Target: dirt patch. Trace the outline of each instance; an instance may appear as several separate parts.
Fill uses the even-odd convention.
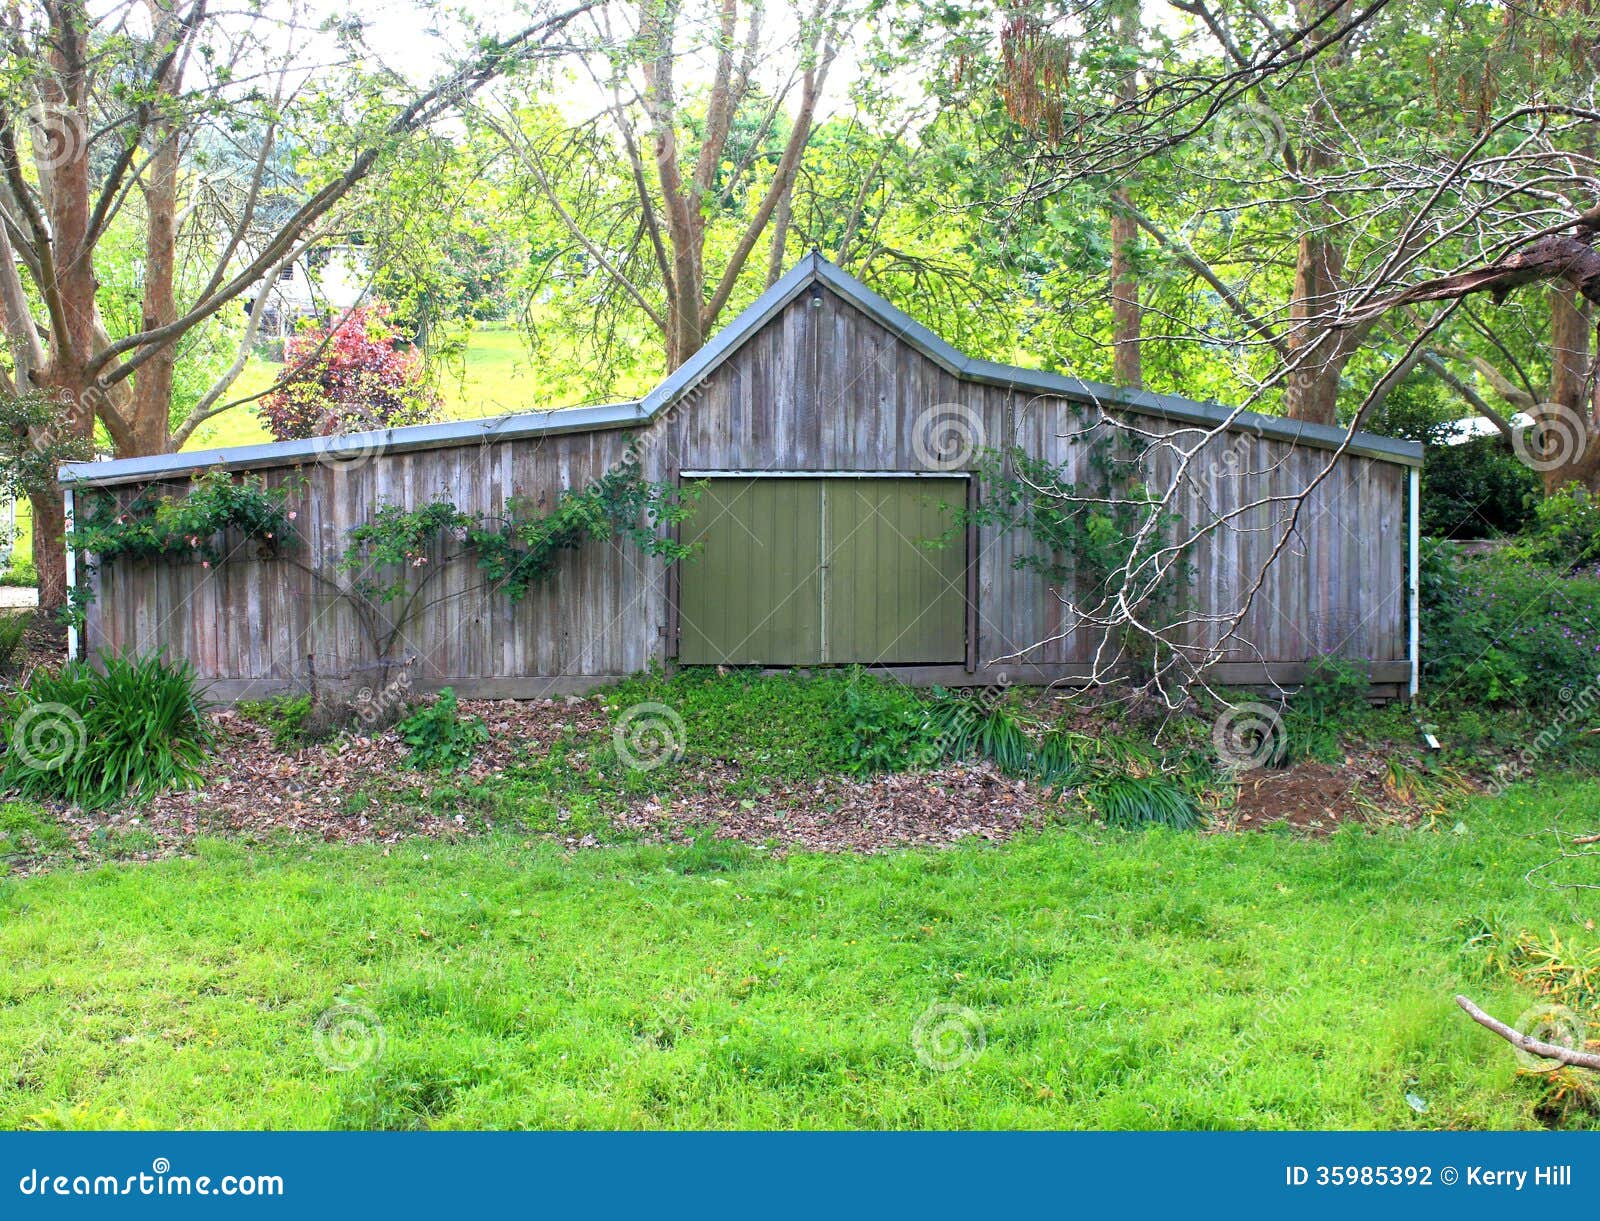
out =
[[[143,859],[183,853],[199,835],[255,840],[285,833],[314,840],[390,844],[409,837],[448,838],[478,833],[517,812],[495,807],[493,782],[507,770],[542,757],[563,734],[603,740],[611,720],[598,700],[573,698],[541,701],[461,701],[462,712],[483,717],[492,734],[467,771],[445,776],[406,770],[407,749],[393,731],[285,751],[274,745],[269,730],[231,711],[217,714],[218,743],[201,789],[161,795],[143,805],[109,813],[57,810],[82,859]],[[1073,797],[1006,776],[988,764],[954,764],[934,770],[856,780],[836,775],[802,783],[769,782],[753,797],[749,777],[737,766],[713,762],[676,777],[671,795],[603,796],[600,801],[610,825],[651,840],[680,841],[714,826],[718,835],[787,850],[875,852],[901,847],[947,845],[972,838],[998,842],[1058,819],[1085,817]],[[1411,822],[1426,816],[1419,803],[1387,786],[1387,761],[1377,754],[1362,754],[1335,766],[1306,761],[1284,770],[1258,770],[1239,777],[1234,803],[1213,815],[1212,832],[1259,830],[1285,825],[1303,834],[1326,835],[1348,824]],[[605,840],[605,823],[580,809],[581,780],[574,774],[572,814],[563,803],[548,829],[575,849]],[[438,791],[477,784],[488,794],[458,809],[440,800]]]
[[[1244,773],[1239,780],[1236,802],[1225,820],[1230,830],[1263,830],[1284,825],[1308,835],[1325,836],[1349,824],[1408,825],[1429,816],[1433,803],[1417,794],[1397,792],[1392,782],[1387,757],[1371,753],[1350,755],[1337,766],[1306,760],[1284,769],[1259,769]]]
[[[620,824],[657,836],[680,839],[696,827],[716,825],[721,836],[806,850],[874,852],[896,847],[946,845],[971,837],[1000,842],[1061,814],[1061,804],[1034,786],[1002,775],[988,764],[882,776],[860,781],[831,776],[805,786],[779,787],[761,800],[741,799],[729,792],[729,782],[739,775],[733,768],[724,777],[710,777],[706,790],[668,804],[651,800],[632,807],[619,819]]]

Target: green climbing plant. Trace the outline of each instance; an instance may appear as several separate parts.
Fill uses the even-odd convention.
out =
[[[197,477],[185,495],[143,493],[127,504],[119,504],[112,493],[97,494],[79,507],[69,541],[76,550],[91,555],[96,565],[108,565],[120,559],[190,558],[210,568],[246,542],[254,542],[257,555],[270,556],[298,540],[292,524],[297,514],[286,505],[291,486],[269,487],[256,476],[236,480],[220,469]]]
[[[1165,580],[1153,580],[1154,567],[1144,563],[1153,539],[1160,546],[1180,519],[1147,484],[1145,472],[1148,443],[1142,436],[1101,421],[1078,429],[1071,443],[1080,450],[1071,468],[1032,455],[1017,446],[982,451],[976,461],[981,493],[971,505],[955,506],[957,525],[948,538],[962,537],[969,525],[1023,533],[1034,545],[1013,557],[1013,567],[1038,573],[1052,587],[1065,591],[1085,609],[1116,596],[1125,596],[1144,614],[1159,614],[1191,576],[1187,564],[1172,564]],[[1120,629],[1126,660],[1144,671],[1155,665],[1157,644],[1146,634]]]

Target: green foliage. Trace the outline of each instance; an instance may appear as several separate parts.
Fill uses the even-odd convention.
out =
[[[692,550],[661,530],[685,520],[698,498],[699,490],[641,480],[638,462],[631,458],[583,488],[563,490],[550,512],[540,514],[524,497],[513,497],[505,521],[484,521],[441,499],[412,510],[393,504],[377,507],[368,521],[354,528],[339,567],[356,575],[357,590],[379,602],[394,602],[415,590],[409,574],[431,565],[436,571],[444,543],[453,541],[475,556],[480,569],[515,602],[552,575],[560,555],[589,541],[622,537],[667,562],[688,557]]]
[[[1135,828],[1160,825],[1177,830],[1191,830],[1201,822],[1201,812],[1193,795],[1173,779],[1163,776],[1143,776],[1119,775],[1097,780],[1086,787],[1083,797],[1090,808],[1112,826]]]
[[[957,525],[941,543],[948,545],[972,526],[1025,531],[1039,550],[1019,552],[1012,565],[1037,572],[1052,586],[1065,590],[1075,603],[1091,608],[1113,597],[1124,599],[1146,619],[1158,619],[1189,575],[1188,565],[1178,563],[1159,579],[1150,579],[1138,571],[1149,550],[1137,554],[1141,532],[1150,531],[1142,547],[1161,542],[1180,518],[1160,507],[1160,498],[1143,482],[1144,439],[1100,419],[1080,428],[1072,443],[1081,449],[1075,466],[1086,474],[1079,482],[1067,479],[1065,469],[1016,448],[984,451],[977,461],[983,491],[974,506],[956,506]],[[1148,633],[1129,630],[1122,633],[1123,656],[1135,667],[1153,671],[1159,646]]]
[[[1526,527],[1543,492],[1537,474],[1517,458],[1500,436],[1486,436],[1456,445],[1428,445],[1422,472],[1422,495],[1420,505],[1420,530],[1425,536],[1452,539],[1478,539],[1511,535]]]
[[[1463,557],[1448,544],[1435,544],[1425,551],[1421,568],[1421,639],[1425,689],[1463,704],[1552,709],[1568,702],[1594,684],[1600,673],[1600,578],[1572,576],[1510,556]]]
[[[1600,502],[1580,485],[1575,483],[1538,501],[1534,508],[1532,520],[1508,550],[1510,554],[1564,572],[1572,572],[1581,568],[1600,570]]]
[[[307,724],[312,712],[313,702],[310,693],[296,696],[281,696],[255,701],[240,701],[234,706],[237,713],[270,729],[274,745],[281,750],[294,750],[308,741]]]
[[[31,558],[18,557],[13,553],[11,566],[0,573],[0,585],[29,588],[36,587],[38,583],[38,572]]]
[[[932,723],[919,693],[907,686],[858,674],[841,689],[837,720],[828,735],[843,757],[844,771],[857,776],[903,770],[918,760],[933,764],[939,759],[927,757],[930,752],[937,753]]]
[[[0,726],[4,730],[6,750],[0,761],[0,785],[29,797],[59,799],[86,809],[101,809],[129,799],[142,800],[169,789],[193,787],[200,782],[201,768],[214,741],[214,731],[201,706],[193,670],[187,662],[169,663],[154,654],[136,658],[104,657],[99,670],[83,662],[69,664],[56,673],[34,670],[26,684],[0,701]]]
[[[177,556],[194,558],[208,567],[222,560],[242,540],[254,540],[260,553],[270,555],[297,540],[292,522],[296,514],[287,508],[288,487],[267,487],[259,477],[245,476],[237,480],[219,469],[197,477],[184,497],[140,495],[130,504],[120,507],[111,494],[94,495],[80,511],[69,540],[71,546],[92,556],[97,564],[106,564],[123,557],[142,559]]]
[[[984,491],[976,507],[959,509],[961,530],[970,524],[1026,531],[1041,550],[1016,556],[1014,566],[1039,572],[1053,585],[1073,585],[1086,595],[1113,582],[1128,564],[1134,537],[1156,511],[1156,498],[1142,482],[1139,442],[1123,431],[1105,424],[1089,428],[1077,443],[1085,449],[1081,460],[1091,474],[1087,483],[1068,482],[1061,469],[1018,448],[984,451],[978,463]]]
[[[1305,680],[1294,696],[1294,706],[1297,710],[1325,717],[1333,717],[1355,713],[1366,708],[1371,684],[1368,668],[1358,663],[1337,657],[1315,658],[1309,665]]]
[[[405,766],[419,770],[444,771],[460,770],[470,765],[476,747],[489,739],[489,732],[481,717],[461,717],[453,688],[443,688],[433,703],[423,706],[398,723],[396,729],[411,750]]]
[[[74,411],[69,400],[63,401],[36,390],[16,395],[0,392],[0,497],[13,499],[44,491],[53,491],[58,468],[64,463],[91,459],[94,451],[92,438],[80,436],[71,426]]]
[[[17,665],[19,651],[23,646],[27,632],[32,624],[34,616],[31,611],[9,613],[0,613],[0,671],[9,671]]]

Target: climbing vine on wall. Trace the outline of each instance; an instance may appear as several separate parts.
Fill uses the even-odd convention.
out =
[[[1071,480],[1066,469],[1016,447],[983,451],[977,464],[983,491],[976,505],[964,511],[963,521],[1004,530],[1022,530],[1039,548],[1016,556],[1013,561],[1015,567],[1037,571],[1052,585],[1074,584],[1081,590],[1100,589],[1128,566],[1138,533],[1159,510],[1159,500],[1144,483],[1142,439],[1121,429],[1092,427],[1074,435],[1072,443],[1083,450]]]
[[[541,513],[530,497],[512,496],[503,518],[485,519],[461,510],[443,498],[414,509],[392,504],[379,506],[367,522],[350,531],[350,545],[337,566],[351,576],[353,586],[378,603],[391,603],[406,596],[417,584],[412,578],[415,571],[438,565],[451,543],[472,556],[488,581],[516,602],[552,574],[561,553],[595,540],[622,537],[667,562],[687,557],[692,549],[660,530],[685,520],[699,496],[699,486],[684,488],[642,480],[637,463],[629,460],[583,488],[562,490],[551,510]]]
[[[259,555],[274,556],[282,546],[297,541],[292,523],[297,514],[286,506],[291,487],[268,487],[258,478],[247,477],[238,481],[219,469],[196,478],[185,496],[141,494],[125,506],[108,494],[95,495],[77,507],[75,528],[68,540],[76,550],[92,555],[97,564],[108,564],[120,558],[143,559],[187,556],[211,567],[230,553],[227,547],[253,540]]]
[[[209,567],[223,562],[253,542],[258,557],[279,559],[296,565],[352,604],[377,656],[386,658],[407,623],[428,604],[423,597],[433,575],[456,557],[471,556],[489,586],[516,602],[553,575],[560,555],[591,541],[619,537],[668,562],[686,557],[693,549],[677,541],[670,527],[687,518],[699,496],[699,485],[683,488],[643,480],[637,461],[630,459],[583,487],[563,490],[547,513],[530,497],[511,496],[504,517],[482,518],[441,499],[413,509],[387,503],[374,509],[368,520],[350,531],[346,548],[334,566],[342,581],[296,559],[295,510],[288,507],[290,493],[305,482],[271,488],[254,476],[236,480],[222,470],[199,476],[184,496],[142,494],[126,505],[105,494],[82,506],[70,543],[99,566],[127,559],[189,558]],[[74,609],[81,622],[82,598]]]
[[[1158,614],[1175,601],[1179,588],[1193,575],[1182,561],[1162,568],[1145,562],[1180,519],[1166,510],[1145,480],[1147,440],[1136,432],[1101,420],[1074,431],[1068,442],[1080,451],[1070,466],[1035,457],[1019,447],[982,451],[977,462],[981,493],[974,505],[957,508],[962,530],[969,524],[1024,534],[1035,546],[1014,556],[1013,567],[1036,572],[1084,617],[1095,618],[1097,605],[1121,589],[1136,591],[1139,614]],[[1154,664],[1136,633],[1125,638],[1129,661],[1141,669]]]

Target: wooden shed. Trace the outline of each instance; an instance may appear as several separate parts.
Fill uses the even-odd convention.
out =
[[[405,634],[420,680],[471,695],[525,697],[579,691],[657,663],[804,666],[856,663],[881,666],[917,682],[1069,681],[1086,676],[1099,641],[1073,624],[1067,604],[1039,573],[1017,563],[1034,542],[1017,530],[960,520],[985,492],[976,474],[984,451],[1011,447],[1071,471],[1086,412],[1131,423],[1149,437],[1210,437],[1190,467],[1205,470],[1177,507],[1191,525],[1264,502],[1195,543],[1184,596],[1197,611],[1192,646],[1217,652],[1208,677],[1220,683],[1296,683],[1310,658],[1333,653],[1369,663],[1372,682],[1396,691],[1415,680],[1415,518],[1420,445],[1296,422],[966,357],[831,263],[811,255],[641,401],[410,427],[349,436],[65,466],[60,473],[70,509],[87,494],[183,489],[198,471],[256,472],[268,485],[293,483],[301,550],[295,563],[245,554],[210,568],[176,558],[102,565],[77,555],[71,575],[95,587],[79,650],[161,652],[190,659],[220,699],[300,687],[311,664],[328,673],[364,662],[352,613],[316,574],[333,571],[352,529],[384,502],[415,506],[443,497],[469,513],[499,515],[514,495],[550,501],[635,457],[647,479],[705,486],[695,517],[681,528],[700,545],[692,559],[667,567],[618,539],[567,553],[553,577],[516,603],[482,584],[464,560],[439,577],[444,592]],[[1267,577],[1236,632],[1203,620],[1240,602],[1245,583],[1264,567]],[[1317,484],[1300,514],[1275,516],[1271,499]]]

